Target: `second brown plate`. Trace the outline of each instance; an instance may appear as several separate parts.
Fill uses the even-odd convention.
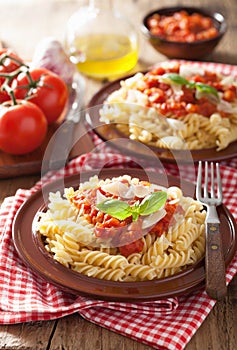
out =
[[[34,272],[49,282],[57,286],[62,290],[74,294],[79,294],[101,299],[128,301],[145,301],[159,299],[167,297],[183,295],[196,291],[203,287],[205,279],[204,259],[195,265],[183,272],[170,277],[151,281],[139,282],[118,282],[101,280],[96,278],[89,277],[73,271],[56,262],[46,250],[38,234],[33,232],[32,225],[34,219],[38,212],[46,208],[48,196],[49,192],[63,191],[63,188],[72,186],[77,188],[81,180],[85,181],[95,174],[94,170],[65,178],[65,181],[59,180],[48,185],[30,197],[19,210],[15,218],[13,225],[13,239],[15,247],[19,255],[25,264],[29,266]],[[194,184],[172,177],[166,177],[155,172],[146,172],[141,169],[111,169],[102,169],[99,175],[100,178],[109,178],[125,174],[142,179],[165,186],[178,186],[182,188],[184,195],[189,196],[193,196],[194,190]],[[237,247],[236,232],[236,222],[226,206],[222,205],[217,208],[221,223],[221,230],[223,237],[223,246],[226,265],[228,265],[233,258]]]
[[[229,159],[237,156],[237,141],[232,143],[226,148],[218,152],[215,147],[213,148],[189,151],[183,150],[172,150],[145,145],[139,142],[131,140],[124,134],[118,130],[115,123],[106,124],[100,121],[100,116],[99,111],[107,97],[114,91],[119,89],[121,80],[127,79],[129,77],[124,77],[107,84],[101,88],[91,99],[88,104],[87,117],[87,121],[95,133],[104,141],[108,141],[108,144],[117,148],[126,155],[131,155],[148,160],[152,160],[156,156],[160,158],[163,162],[170,163],[174,163],[178,162],[185,163],[195,163],[199,161],[220,161]],[[228,68],[231,72],[232,66],[219,64],[218,66],[220,71],[228,66]],[[117,142],[118,140],[122,140],[122,142]],[[208,67],[208,63],[204,64]]]

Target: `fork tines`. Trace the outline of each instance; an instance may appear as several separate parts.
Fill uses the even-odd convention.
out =
[[[216,163],[215,170],[214,168],[214,164],[212,161],[210,164],[210,168],[208,162],[206,161],[204,167],[201,161],[199,162],[197,180],[196,192],[196,196],[199,201],[208,204],[218,205],[222,203],[223,196],[222,193],[222,188],[220,172],[219,163]],[[210,189],[210,194],[209,191],[209,187]],[[203,192],[202,190],[203,187]]]

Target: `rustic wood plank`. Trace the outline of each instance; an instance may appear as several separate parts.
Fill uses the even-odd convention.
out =
[[[63,318],[58,321],[57,327],[52,337],[49,348],[51,350],[65,349],[69,350],[73,350],[79,348],[87,350],[91,349],[100,350],[101,348],[101,334],[102,330],[100,326],[95,326],[91,323],[82,319],[78,314],[74,314]],[[74,334],[74,336],[71,335]]]
[[[27,176],[27,180],[26,182],[26,177],[19,177],[12,179],[5,179],[0,181],[0,203],[2,202],[4,198],[10,196],[14,195],[17,190],[17,189],[22,188],[24,189],[25,188],[29,189],[30,188],[40,179],[40,176],[38,175],[35,175],[31,176]]]
[[[51,333],[54,327],[55,321],[47,321],[43,322],[37,322],[31,323],[19,324],[8,326],[0,326],[0,348],[8,350],[30,350],[34,349],[41,350],[46,350],[47,348]]]
[[[128,350],[126,349],[135,350],[147,350],[151,348],[133,340],[110,331],[106,329],[99,326],[95,325],[88,321],[82,318],[77,314],[62,318],[58,322],[57,327],[53,335],[51,340],[49,350],[56,350],[64,348],[68,350],[75,350],[80,343],[80,349],[87,350],[102,350],[100,349],[107,350]],[[76,334],[76,337],[72,337],[71,334]]]

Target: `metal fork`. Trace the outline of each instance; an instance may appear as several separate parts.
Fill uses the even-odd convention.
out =
[[[222,238],[220,230],[220,222],[216,208],[217,206],[221,204],[223,199],[222,188],[219,165],[220,164],[216,163],[216,172],[212,161],[209,168],[208,162],[205,162],[204,171],[204,188],[202,185],[203,180],[202,171],[203,167],[202,162],[199,162],[197,179],[196,194],[197,200],[199,201],[207,207],[207,215],[205,224],[206,236],[205,262],[206,286],[206,293],[212,298],[218,300],[226,296],[227,290],[225,272],[225,263],[222,245]],[[208,191],[208,187],[210,184],[210,194]]]

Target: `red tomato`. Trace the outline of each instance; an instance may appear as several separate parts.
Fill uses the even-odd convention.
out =
[[[3,103],[0,107],[0,149],[7,153],[18,155],[26,154],[34,150],[39,147],[45,137],[47,130],[47,121],[41,109],[34,104],[30,102],[22,100],[24,101],[16,101],[19,103],[17,105],[13,105],[12,102],[7,102]]]
[[[0,90],[0,104],[11,99],[7,92],[5,91]],[[5,69],[5,67],[0,65],[0,74],[3,73],[7,73]],[[2,86],[5,80],[5,78],[4,77],[0,77],[0,87]]]
[[[20,63],[24,63],[24,62],[15,52],[8,48],[4,48],[0,50],[0,59],[1,57],[0,65],[5,68],[5,72],[11,72],[15,70],[21,66],[21,64],[17,62],[18,61],[22,62]],[[3,58],[3,54],[7,54],[7,55],[12,57],[13,59],[9,58],[11,57]],[[14,60],[14,59],[18,60],[16,61]]]
[[[4,58],[4,54],[11,56],[17,60],[23,63],[22,59],[15,53],[10,49],[5,48],[0,50],[0,74],[3,73],[5,74],[14,71],[20,67],[20,64],[8,57]],[[11,99],[7,92],[3,91],[0,90],[0,103],[2,103]],[[0,77],[0,86],[2,86],[5,80],[5,78],[4,77]]]
[[[44,113],[47,119],[49,124],[50,124],[57,120],[63,111],[67,101],[68,97],[68,91],[67,87],[65,83],[59,76],[48,70],[43,68],[37,68],[29,70],[33,82],[30,82],[28,77],[25,72],[19,74],[16,79],[13,80],[12,85],[16,98],[20,99],[24,99],[30,97],[30,101],[40,107]],[[25,88],[28,84],[29,87]]]

